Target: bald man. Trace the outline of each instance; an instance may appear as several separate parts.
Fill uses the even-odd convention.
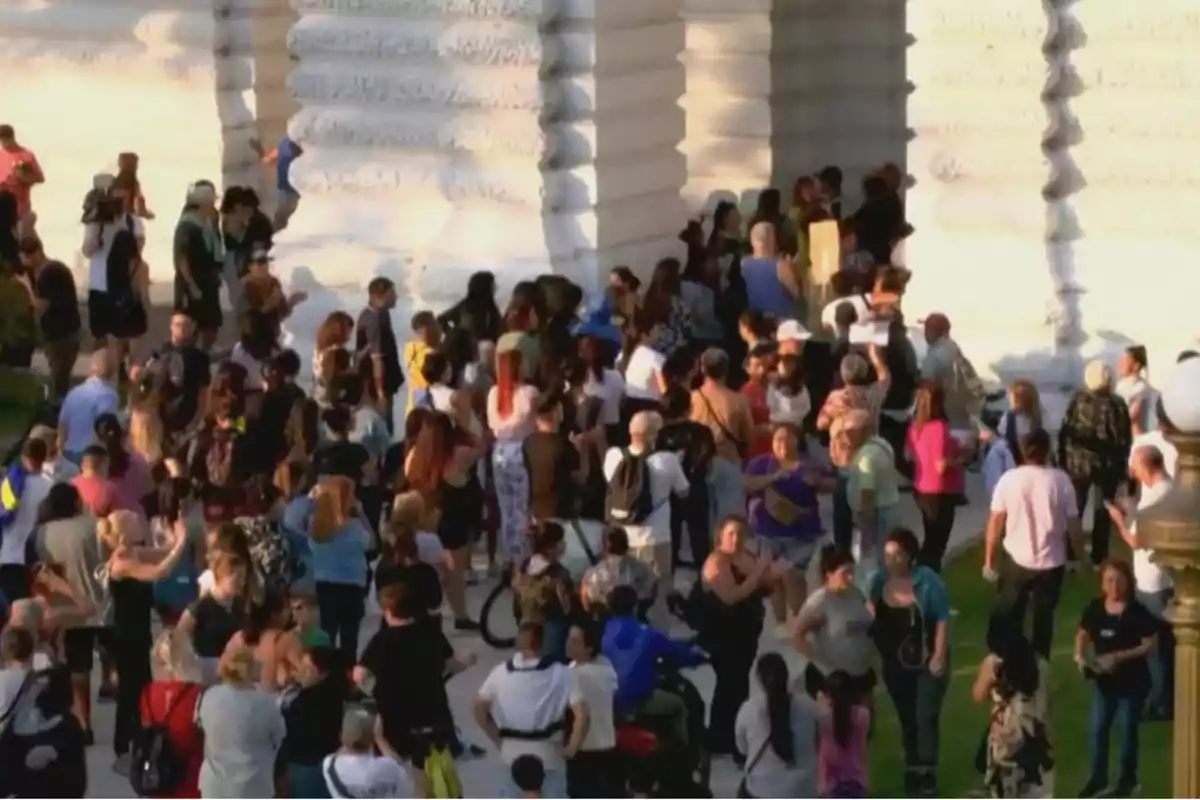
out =
[[[1138,533],[1137,516],[1164,499],[1172,487],[1172,481],[1167,472],[1163,453],[1155,446],[1135,447],[1130,460],[1130,476],[1142,486],[1134,515],[1115,503],[1105,503],[1119,533],[1131,549],[1137,600],[1161,621],[1173,595],[1173,587],[1169,576],[1154,557],[1154,551]],[[1159,628],[1157,644],[1149,659],[1152,684],[1146,707],[1150,719],[1169,720],[1173,709],[1174,659],[1174,641],[1170,626],[1164,622]]]

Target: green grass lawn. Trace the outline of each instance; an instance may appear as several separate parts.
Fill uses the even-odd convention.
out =
[[[939,780],[941,797],[958,797],[981,788],[981,778],[973,764],[986,722],[987,707],[973,703],[970,693],[977,669],[986,652],[985,638],[988,618],[997,591],[980,577],[982,545],[976,545],[957,557],[944,573],[953,607],[958,612],[950,627],[952,678],[942,710]],[[1092,685],[1080,675],[1072,659],[1074,634],[1084,605],[1100,592],[1096,573],[1082,572],[1067,575],[1055,622],[1055,639],[1051,662],[1050,702],[1052,717],[1051,742],[1056,763],[1054,792],[1056,797],[1075,797],[1086,782],[1089,756],[1088,727]],[[890,699],[882,689],[876,695],[878,725],[870,747],[872,796],[903,797],[903,755],[900,745],[900,731]],[[1140,780],[1142,797],[1171,797],[1172,729],[1170,723],[1142,723],[1140,743]],[[1110,784],[1116,781],[1115,735],[1110,755]]]
[[[0,367],[0,440],[7,441],[24,433],[31,419],[31,415],[43,397],[42,384],[38,377],[26,372],[12,370]]]

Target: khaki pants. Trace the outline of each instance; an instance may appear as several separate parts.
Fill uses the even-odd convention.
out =
[[[650,566],[657,580],[655,600],[648,616],[650,623],[664,632],[670,629],[670,617],[666,601],[668,595],[673,587],[672,581],[673,577],[670,542],[657,545],[630,548],[630,555]]]
[[[51,379],[50,384],[51,397],[56,400],[61,400],[70,388],[72,374],[80,349],[80,343],[78,334],[73,334],[61,338],[45,341],[42,348],[48,364]]]

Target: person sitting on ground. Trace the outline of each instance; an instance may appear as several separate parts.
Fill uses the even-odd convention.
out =
[[[611,617],[606,624],[601,644],[601,652],[613,665],[619,678],[615,700],[617,712],[630,716],[646,716],[668,721],[674,740],[685,748],[689,741],[688,711],[682,697],[657,689],[657,665],[660,659],[682,667],[698,666],[704,659],[703,654],[689,646],[674,642],[659,630],[643,623],[637,618],[638,596],[631,586],[617,586],[610,595]]]

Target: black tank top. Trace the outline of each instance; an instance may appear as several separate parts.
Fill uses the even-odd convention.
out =
[[[228,605],[206,594],[193,605],[191,613],[194,620],[193,633],[193,645],[196,655],[202,658],[220,658],[227,644],[241,628],[244,620],[240,600],[235,599]]]

